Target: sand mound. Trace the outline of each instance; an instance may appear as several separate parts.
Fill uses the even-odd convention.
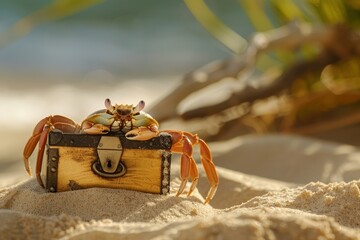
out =
[[[300,184],[306,184],[312,181],[319,181],[327,183],[337,181],[350,181],[354,179],[360,179],[360,149],[350,145],[340,144],[303,137],[288,135],[277,135],[272,135],[238,137],[230,140],[211,145],[213,153],[218,155],[220,161],[217,161],[217,165],[230,169],[253,175],[260,176],[281,181],[290,182]]]
[[[303,187],[292,187],[288,184],[242,174],[224,169],[219,168],[222,184],[228,191],[222,190],[217,194],[213,205],[204,205],[202,196],[196,191],[192,197],[175,197],[174,192],[166,196],[115,189],[101,189],[95,188],[54,194],[45,192],[39,187],[34,179],[0,190],[0,235],[9,238],[28,236],[33,239],[45,239],[62,237],[76,239],[95,239],[99,237],[113,239],[121,237],[127,239],[216,239],[220,237],[226,239],[236,239],[240,236],[244,239],[293,239],[300,235],[305,239],[354,239],[360,236],[359,221],[360,182],[322,184],[324,183],[311,183]],[[213,206],[220,205],[221,201],[234,206],[221,209]],[[180,179],[175,178],[172,182],[172,187],[175,191]]]
[[[239,207],[241,208],[248,207],[256,208],[260,207],[276,207],[296,209],[311,213],[333,217],[339,224],[349,227],[356,228],[360,228],[360,181],[351,181],[353,182],[346,183],[342,182],[338,183],[324,184],[319,182],[315,183],[311,183],[303,187],[292,189],[284,189],[280,191],[268,193],[268,194],[254,198]]]
[[[176,159],[172,165],[171,193],[165,196],[117,189],[103,189],[97,188],[58,193],[46,193],[33,179],[8,187],[0,188],[0,236],[4,239],[51,239],[55,238],[74,239],[193,239],[360,239],[360,180],[331,182],[346,175],[342,174],[351,169],[360,169],[357,153],[358,149],[347,146],[339,146],[302,138],[270,136],[256,141],[252,138],[234,142],[228,142],[224,152],[217,151],[220,145],[213,147],[218,159],[223,160],[216,165],[228,165],[236,169],[245,161],[249,167],[254,164],[253,168],[268,174],[273,174],[277,180],[250,175],[219,167],[220,186],[216,195],[209,206],[202,203],[209,187],[203,172],[196,190],[191,197],[175,197],[180,181],[177,176],[178,166]],[[313,182],[304,184],[298,183],[318,174],[318,180],[326,178],[331,183]],[[288,156],[279,156],[272,150],[275,146]],[[284,142],[293,143],[298,142],[291,150],[290,145],[283,146]],[[304,147],[317,146],[311,149],[304,155]],[[266,153],[268,157],[259,159],[255,157]],[[315,169],[310,174],[306,172],[312,165]],[[311,160],[300,160],[307,155]],[[297,173],[291,178],[288,172]],[[297,181],[303,173],[303,180]],[[281,167],[280,161],[286,166]],[[274,162],[273,169],[270,162]],[[267,173],[263,165],[267,167]]]

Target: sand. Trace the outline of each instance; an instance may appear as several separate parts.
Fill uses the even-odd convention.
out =
[[[360,160],[359,149],[352,146],[333,143],[295,136],[268,135],[236,138],[226,142],[212,144],[215,162],[218,167],[220,182],[218,192],[210,204],[203,205],[204,197],[209,187],[203,171],[198,186],[191,197],[181,196],[176,198],[175,194],[180,182],[178,175],[178,158],[173,159],[172,170],[171,193],[167,195],[150,194],[118,189],[105,189],[95,188],[52,194],[44,191],[33,178],[5,175],[1,176],[2,180],[7,180],[8,184],[0,189],[0,239],[170,239],[351,239],[360,239]]]

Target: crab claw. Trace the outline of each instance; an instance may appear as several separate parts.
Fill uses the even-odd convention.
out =
[[[110,132],[110,128],[101,124],[95,124],[90,127],[88,128],[83,128],[83,131],[88,134],[96,134],[94,135],[101,134],[106,134]],[[86,126],[87,123],[84,123],[83,126]]]
[[[140,128],[135,128],[132,130],[131,130],[125,134],[126,138],[130,140],[148,140],[156,136],[158,132],[154,131],[147,127],[138,127]]]

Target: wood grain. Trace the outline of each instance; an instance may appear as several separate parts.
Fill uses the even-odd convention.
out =
[[[125,149],[122,156],[122,160],[127,168],[127,172],[124,176],[117,178],[104,178],[99,176],[92,171],[91,168],[92,163],[97,160],[97,153],[95,148],[71,147],[56,147],[59,151],[58,176],[58,180],[57,191],[65,191],[69,190],[69,181],[74,181],[82,187],[86,188],[91,187],[121,188],[146,192],[155,193],[161,193],[161,172],[162,150]]]

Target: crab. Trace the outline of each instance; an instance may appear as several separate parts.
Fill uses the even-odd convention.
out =
[[[49,131],[56,129],[68,133],[105,134],[112,132],[122,131],[127,139],[132,140],[141,141],[148,140],[161,134],[166,133],[170,135],[172,140],[171,152],[181,153],[180,168],[180,174],[181,182],[178,190],[175,196],[178,196],[184,192],[188,178],[192,182],[187,194],[189,197],[196,187],[199,179],[199,172],[195,160],[192,158],[194,145],[199,145],[200,151],[200,159],[204,168],[210,187],[204,203],[209,203],[214,196],[218,187],[219,179],[208,145],[198,135],[183,131],[175,130],[159,130],[159,123],[150,115],[142,111],[145,106],[145,101],[140,101],[136,106],[130,105],[118,104],[112,105],[110,99],[105,99],[105,109],[97,111],[88,116],[80,125],[65,116],[57,115],[46,117],[39,121],[35,127],[32,134],[24,148],[24,163],[27,173],[31,175],[29,164],[29,158],[32,154],[37,144],[39,145],[36,166],[36,177],[39,184],[44,188],[44,185],[41,176],[41,168],[44,151]]]

